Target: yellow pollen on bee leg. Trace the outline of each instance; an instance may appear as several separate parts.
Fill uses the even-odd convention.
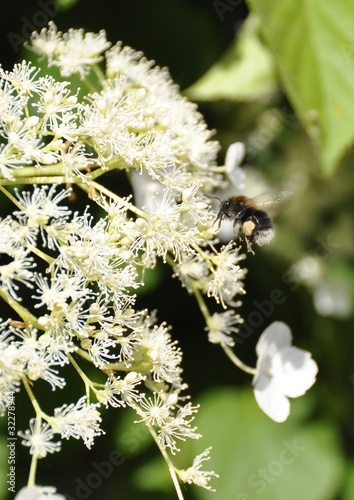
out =
[[[256,226],[254,222],[250,221],[246,221],[243,225],[243,229],[244,233],[246,236],[250,236],[252,235],[254,230]]]

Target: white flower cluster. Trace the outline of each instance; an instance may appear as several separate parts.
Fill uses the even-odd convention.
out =
[[[145,284],[141,269],[154,268],[158,259],[169,264],[188,292],[194,294],[205,318],[209,341],[220,345],[229,356],[241,319],[235,310],[240,304],[237,296],[244,294],[243,281],[246,271],[239,266],[244,256],[234,242],[218,248],[212,223],[214,216],[205,194],[223,187],[225,168],[215,165],[218,147],[196,107],[181,95],[166,70],[155,66],[140,53],[119,43],[110,49],[104,33],[94,34],[72,29],[63,34],[52,24],[32,36],[31,48],[48,59],[49,66],[57,66],[64,78],[77,73],[86,87],[93,84],[85,78],[91,70],[96,74],[96,87],[85,97],[79,89],[74,95],[69,89],[69,82],[39,75],[39,70],[24,61],[9,72],[0,70],[0,190],[17,207],[14,212],[0,221],[0,254],[8,258],[0,267],[0,295],[22,320],[4,320],[0,325],[0,408],[4,414],[11,393],[25,387],[36,413],[27,430],[19,433],[35,460],[61,449],[59,438],[81,438],[89,448],[102,432],[100,406],[117,408],[132,407],[148,428],[168,463],[176,488],[179,480],[211,489],[208,482],[215,473],[200,471],[202,463],[208,458],[209,449],[197,456],[189,470],[177,470],[166,451],[173,455],[179,451],[178,442],[201,437],[193,423],[198,407],[189,402],[182,376],[182,354],[166,323],[157,324],[156,313],[136,308],[134,291]],[[53,390],[63,388],[67,383],[60,370],[70,364],[84,382],[87,393],[75,403],[63,404],[49,416],[42,410],[35,396],[37,379],[47,381]],[[69,183],[83,190],[107,214],[97,220],[87,208],[82,214],[68,209],[73,193],[72,188],[60,190],[56,185]],[[95,180],[113,169],[127,175],[132,185],[132,194],[124,198]],[[105,384],[89,379],[81,367],[81,360],[87,360],[107,376]],[[32,190],[13,193],[5,187],[17,184],[33,184]],[[211,315],[206,304],[209,296],[225,309]],[[106,76],[97,64],[106,59]],[[29,488],[35,487],[34,477],[30,477]],[[21,302],[26,293],[26,304]]]
[[[79,90],[73,95],[67,81],[57,81],[26,62],[16,65],[12,72],[0,71],[0,132],[2,139],[0,158],[0,189],[16,206],[14,213],[1,221],[0,253],[8,255],[9,261],[0,267],[1,294],[23,321],[3,321],[0,350],[0,402],[4,413],[10,391],[18,391],[22,383],[35,403],[36,418],[31,419],[29,429],[19,434],[36,460],[61,449],[61,442],[54,437],[82,439],[90,448],[95,436],[102,434],[99,406],[131,407],[156,436],[158,445],[174,454],[179,451],[177,441],[200,437],[192,423],[197,409],[184,393],[188,385],[182,381],[182,353],[166,324],[157,324],[155,314],[135,309],[135,295],[131,292],[144,284],[138,279],[139,267],[154,268],[158,258],[169,263],[188,290],[212,296],[226,307],[242,289],[244,272],[237,263],[241,258],[234,244],[216,251],[209,202],[202,194],[222,185],[222,172],[216,164],[216,154],[219,147],[195,106],[182,96],[166,70],[156,67],[141,54],[119,44],[109,50],[104,31],[97,35],[76,29],[62,35],[51,22],[48,28],[32,35],[31,45],[34,51],[48,58],[48,66],[57,66],[64,78],[77,72],[85,86],[87,73],[94,69],[100,88],[81,99]],[[35,380],[44,379],[53,389],[62,389],[67,383],[60,369],[70,363],[84,380],[88,394],[93,393],[99,403],[91,403],[87,398],[56,408],[52,416],[44,414],[35,398]],[[107,216],[97,220],[87,211],[73,214],[62,202],[71,196],[71,189],[59,190],[56,185],[64,182],[78,185],[105,210]],[[102,173],[118,169],[132,178],[136,200],[120,197],[95,181]],[[87,378],[80,366],[80,357],[90,361],[108,376],[104,386]],[[13,196],[4,186],[20,183],[38,184]],[[21,298],[26,288],[31,290],[33,316],[22,304]],[[194,482],[206,488],[211,473],[195,474]],[[97,64],[106,57],[106,76],[102,76]],[[141,204],[139,199],[142,184],[147,195]]]

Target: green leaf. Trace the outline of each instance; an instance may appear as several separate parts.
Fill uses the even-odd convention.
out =
[[[347,477],[346,478],[343,497],[343,500],[352,500],[354,497],[354,462],[352,461],[348,463]]]
[[[338,0],[334,3],[330,0],[249,0],[250,7],[260,16],[265,36],[276,57],[281,77],[286,91],[298,116],[308,133],[319,146],[319,154],[325,175],[331,174],[335,169],[346,148],[352,144],[354,136],[354,3],[346,0]]]
[[[203,442],[193,442],[194,454],[201,453],[201,444],[213,447],[210,461],[204,463],[203,470],[213,470],[220,475],[219,479],[212,479],[212,486],[217,490],[214,494],[199,488],[194,488],[198,498],[211,500],[216,496],[225,500],[284,500],[332,500],[340,488],[344,466],[344,460],[335,428],[326,422],[318,421],[312,424],[306,424],[300,415],[291,415],[286,423],[278,424],[270,420],[258,407],[250,390],[240,391],[228,388],[218,388],[207,392],[197,402],[202,404],[195,422],[203,436]],[[293,399],[292,404],[292,413],[297,413],[297,403],[307,404]]]
[[[142,464],[135,471],[133,475],[132,481],[138,489],[145,491],[158,491],[163,493],[167,493],[173,491],[173,485],[169,470],[167,465],[160,455]]]
[[[144,423],[135,423],[139,419],[134,411],[128,408],[126,408],[122,415],[121,419],[119,421],[115,434],[115,445],[124,455],[129,457],[138,455],[153,444],[154,442],[147,428]]]
[[[251,15],[247,19],[243,25],[241,31],[223,57],[215,64],[193,85],[184,92],[191,100],[214,100],[221,99],[249,101],[262,97],[274,91],[276,86],[276,79],[274,73],[272,55],[259,39],[259,30],[260,26],[259,19]]]
[[[59,8],[63,10],[67,10],[74,7],[79,1],[80,0],[56,0],[57,3]]]

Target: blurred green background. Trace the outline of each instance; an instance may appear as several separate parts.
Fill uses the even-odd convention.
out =
[[[329,0],[298,1],[252,0],[248,5],[238,0],[160,0],[152,1],[64,0],[14,1],[0,4],[1,62],[6,70],[25,57],[21,45],[34,29],[39,30],[52,18],[62,32],[72,27],[97,32],[104,28],[111,43],[121,40],[167,68],[186,96],[197,102],[210,128],[214,128],[222,147],[219,161],[222,165],[227,147],[237,140],[246,143],[245,170],[247,174],[246,188],[276,191],[291,190],[294,196],[274,214],[277,236],[271,247],[259,250],[245,261],[248,272],[242,313],[247,325],[263,301],[269,301],[273,290],[281,290],[284,301],[271,307],[259,325],[241,331],[237,348],[240,358],[252,366],[256,361],[254,349],[261,332],[274,320],[283,320],[291,326],[295,345],[311,351],[319,366],[318,382],[305,397],[292,401],[292,413],[285,424],[276,424],[263,414],[254,401],[250,377],[236,370],[217,347],[207,343],[202,317],[194,300],[171,277],[171,270],[161,265],[147,275],[146,290],[138,296],[138,306],[158,310],[158,319],[170,323],[184,353],[184,380],[188,382],[194,403],[202,404],[196,422],[204,439],[186,444],[176,462],[182,467],[190,465],[193,457],[212,444],[212,457],[204,469],[217,471],[221,478],[211,480],[216,494],[191,486],[184,489],[185,499],[259,500],[349,500],[354,498],[354,445],[353,412],[354,378],[353,351],[354,239],[353,208],[354,177],[352,172],[354,124],[354,5],[348,0],[340,0],[334,8]],[[127,410],[104,411],[105,436],[98,439],[90,452],[78,441],[63,442],[63,453],[47,457],[39,463],[37,482],[54,486],[69,499],[169,500],[177,498],[165,465],[144,428],[133,423],[135,417]],[[83,388],[75,376],[65,390],[52,394],[45,384],[36,386],[48,408],[78,399]],[[19,444],[16,451],[16,485],[25,484],[29,469],[28,451]],[[28,428],[29,402],[23,393],[16,397],[16,429]],[[0,452],[1,477],[7,475],[6,416],[0,423],[3,437]],[[0,485],[0,500],[12,499],[3,480]]]

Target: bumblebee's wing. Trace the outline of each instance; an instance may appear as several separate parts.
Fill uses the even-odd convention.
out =
[[[273,206],[284,202],[292,197],[293,193],[290,191],[282,191],[277,193],[263,193],[253,198],[254,202],[261,208],[268,209]]]

